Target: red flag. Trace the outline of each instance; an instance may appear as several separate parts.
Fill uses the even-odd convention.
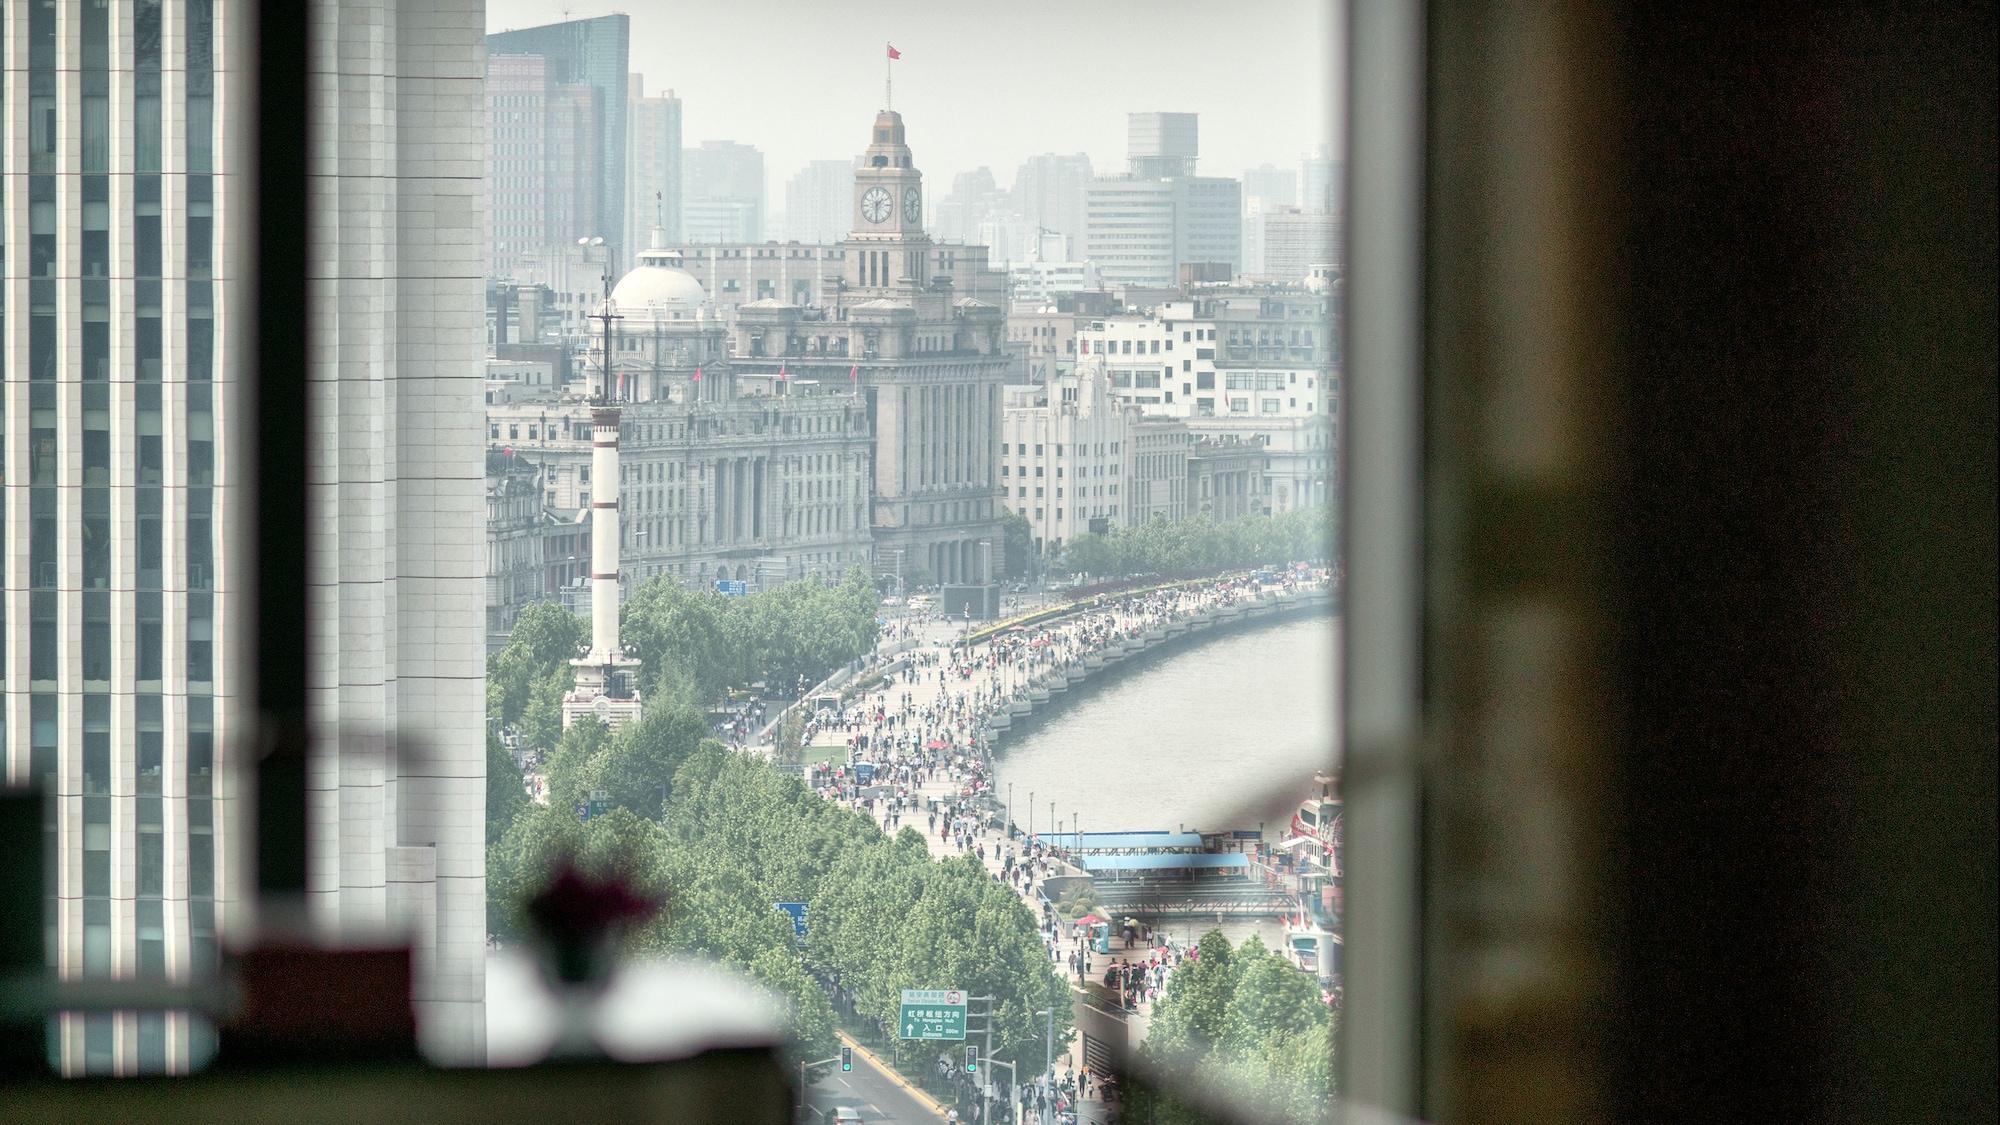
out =
[[[900,52],[892,45],[887,45],[887,57],[890,59],[900,59]]]
[[[850,366],[850,381],[853,382],[858,380],[858,364]]]
[[[702,369],[699,364],[691,380],[698,383],[702,378]]]
[[[777,377],[780,380],[785,380],[787,377],[787,373],[785,365],[781,362],[781,367]]]

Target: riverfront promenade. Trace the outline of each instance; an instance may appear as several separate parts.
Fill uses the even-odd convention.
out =
[[[1047,916],[1038,893],[1048,877],[1082,874],[1064,855],[1018,836],[1010,840],[1004,833],[1005,802],[990,800],[991,763],[982,733],[991,723],[1009,721],[1137,649],[1206,622],[1235,619],[1253,605],[1271,606],[1281,595],[1294,599],[1324,590],[1324,578],[1263,589],[1239,575],[1195,586],[1108,598],[1080,612],[1041,625],[1009,630],[967,647],[965,624],[934,619],[910,623],[919,644],[891,661],[902,669],[849,700],[844,712],[808,726],[807,742],[852,750],[857,760],[875,764],[875,783],[862,789],[852,775],[823,779],[821,795],[869,812],[887,833],[914,826],[937,857],[977,856],[992,876],[1009,884],[1039,921],[1053,966],[1070,981],[1077,1003],[1089,1008],[1094,1002],[1078,978],[1097,981],[1113,961],[1155,962],[1145,974],[1137,1010],[1122,1013],[1128,1044],[1135,1047],[1143,1038],[1154,999],[1185,950],[1118,949],[1109,955],[1083,950],[1067,919]],[[1053,831],[1023,803],[1011,811],[1020,830]],[[1080,1038],[1057,1063],[1058,1075],[1082,1071]],[[1102,1115],[1102,1104],[1087,1096],[1079,1107],[1086,1122]]]

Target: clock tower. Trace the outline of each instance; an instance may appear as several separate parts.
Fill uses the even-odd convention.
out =
[[[884,295],[924,288],[931,244],[923,226],[921,174],[914,166],[899,113],[883,109],[874,122],[871,141],[855,174],[852,232],[847,242],[846,284],[849,289]]]

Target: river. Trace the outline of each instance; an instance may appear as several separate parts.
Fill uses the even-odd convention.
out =
[[[1028,828],[1028,792],[1035,793],[1034,831],[1047,831],[1051,798],[1062,829],[1077,815],[1082,831],[1255,828],[1257,815],[1243,811],[1273,800],[1292,805],[1314,794],[1313,773],[1331,766],[1338,713],[1334,695],[1339,620],[1328,614],[1242,629],[1217,638],[1183,641],[1172,651],[1146,657],[1100,684],[1087,682],[1055,711],[1000,741],[995,769],[1001,799],[1013,788],[1015,821]]]

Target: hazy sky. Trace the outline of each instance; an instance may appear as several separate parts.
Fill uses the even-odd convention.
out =
[[[683,100],[684,144],[729,138],[764,150],[771,208],[782,211],[784,181],[810,159],[850,159],[866,146],[869,124],[882,102],[886,41],[898,47],[893,98],[931,193],[947,192],[954,174],[987,164],[1005,189],[1023,158],[1042,152],[1087,152],[1099,174],[1124,170],[1126,114],[1138,110],[1200,113],[1200,172],[1231,177],[1265,162],[1293,168],[1304,149],[1334,139],[1337,111],[1335,0],[1066,0],[993,0],[982,5],[941,0],[853,0],[844,4],[800,0],[622,0],[487,0],[489,31],[627,11],[631,19],[631,70],[644,75],[648,95],[671,88]]]

